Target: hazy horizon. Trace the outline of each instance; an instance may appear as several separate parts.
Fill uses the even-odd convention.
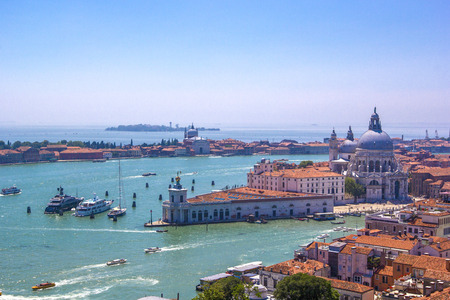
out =
[[[170,121],[184,126],[191,123],[205,127],[280,128],[310,124],[322,126],[366,126],[375,105],[383,125],[418,124],[434,132],[433,124],[442,124],[442,128],[449,127],[450,91],[450,1],[394,1],[328,1],[312,2],[240,1],[220,2],[198,1],[135,1],[111,1],[0,1],[0,102],[4,110],[0,126],[111,126],[137,124],[168,125]]]

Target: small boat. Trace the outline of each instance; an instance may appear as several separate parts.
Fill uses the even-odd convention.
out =
[[[153,172],[149,172],[147,173],[143,173],[142,176],[154,176],[157,174]]]
[[[308,219],[306,218],[298,218],[299,221],[306,221]]]
[[[331,224],[345,224],[345,220],[341,220],[343,221],[331,221]]]
[[[343,227],[337,227],[332,230],[334,231],[341,231],[345,228]]]
[[[147,253],[153,253],[161,251],[161,248],[157,247],[152,247],[144,249],[144,252]]]
[[[117,265],[121,264],[125,264],[127,261],[127,259],[121,258],[122,259],[117,259],[110,261],[109,260],[106,264],[109,266]]]
[[[324,239],[329,237],[329,234],[325,234],[327,233],[320,235],[315,238],[319,239]]]
[[[5,196],[10,195],[15,195],[20,194],[22,190],[18,188],[14,185],[12,187],[8,188],[6,188],[2,189],[0,194]]]
[[[159,229],[161,230],[156,230],[156,232],[160,233],[164,233],[169,231],[166,229],[163,230]]]
[[[52,282],[44,282],[46,283],[41,283],[32,287],[33,290],[45,289],[47,288],[54,287],[56,284]]]

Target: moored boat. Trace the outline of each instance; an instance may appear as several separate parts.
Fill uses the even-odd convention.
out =
[[[144,252],[147,253],[153,253],[161,251],[161,248],[157,247],[152,247],[144,249]]]
[[[159,229],[161,230],[156,230],[156,232],[160,233],[164,233],[169,231],[166,229],[163,230]]]
[[[122,191],[121,174],[120,159],[119,162],[119,205],[111,210],[107,215],[109,218],[113,218],[122,216],[126,214],[126,210],[128,210],[124,207],[122,207]]]
[[[1,195],[7,196],[8,195],[15,195],[20,194],[22,190],[16,187],[16,185],[13,185],[13,186],[9,188],[5,188],[1,190]]]
[[[89,199],[82,202],[76,207],[76,212],[74,215],[78,217],[91,216],[91,215],[101,213],[106,211],[109,210],[114,200],[111,200],[99,199],[97,195],[94,194],[94,198],[93,199]]]
[[[56,284],[52,282],[44,282],[46,283],[41,283],[32,287],[33,290],[45,289],[47,288],[54,287]]]
[[[324,239],[329,237],[329,234],[325,234],[327,233],[320,235],[315,238],[319,239]]]
[[[63,193],[64,188],[60,187],[58,188],[59,194],[50,199],[50,201],[45,209],[44,214],[55,214],[66,211],[70,210],[78,206],[84,199],[83,197],[81,198],[77,198]]]
[[[127,262],[127,259],[122,258],[120,259],[116,259],[109,261],[105,264],[107,264],[107,266],[111,266],[115,265],[124,264]]]

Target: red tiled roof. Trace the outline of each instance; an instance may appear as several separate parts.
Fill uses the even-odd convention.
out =
[[[358,237],[355,242],[357,244],[363,244],[375,246],[379,246],[392,248],[406,250],[411,250],[414,246],[416,243],[415,241],[399,240],[392,239],[388,238],[373,236],[367,236],[363,235]]]
[[[190,203],[218,202],[229,201],[245,201],[249,202],[269,200],[271,201],[275,200],[279,200],[289,198],[303,198],[307,199],[310,198],[317,199],[324,198],[329,198],[329,196],[301,193],[285,192],[269,190],[255,189],[250,188],[246,187],[237,188],[225,191],[215,192],[207,194],[199,195],[193,198],[186,200]]]
[[[315,271],[324,268],[324,263],[314,260],[307,260],[306,262],[302,262],[295,260],[290,260],[283,262],[265,267],[264,270],[267,271],[277,273],[287,274],[291,275],[299,273],[303,273],[313,275]],[[325,268],[329,266],[325,264]]]
[[[373,288],[360,284],[352,282],[335,279],[328,278],[317,276],[324,279],[330,281],[332,287],[336,289],[338,289],[350,291],[362,294],[373,290]]]

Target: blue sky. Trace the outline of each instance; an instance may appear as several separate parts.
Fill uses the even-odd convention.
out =
[[[375,104],[384,124],[412,122],[449,124],[450,94],[450,1],[8,1],[0,1],[0,103],[3,109],[0,125],[109,125],[146,123],[159,124],[178,123],[182,125],[193,122],[199,125],[274,127],[308,124],[366,124]]]

